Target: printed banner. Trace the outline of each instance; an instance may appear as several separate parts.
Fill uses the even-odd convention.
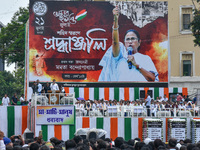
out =
[[[72,105],[68,105],[70,106],[37,106],[36,124],[66,124],[73,125],[75,120],[74,117],[75,117],[74,112],[74,106]]]
[[[52,1],[42,0],[38,1],[30,0],[30,9],[29,46],[29,81],[32,82],[38,79],[43,82],[50,81],[55,78],[57,82],[68,82],[66,83],[77,82],[81,83],[114,82],[126,83],[135,82],[145,82],[149,81],[153,82],[168,83],[168,2],[147,2],[143,1],[137,2],[131,1],[121,2],[91,2],[69,1]],[[113,20],[119,24],[114,27]]]
[[[163,124],[161,119],[144,119],[143,122],[143,140],[147,139],[145,138],[150,138],[151,140],[160,139],[162,140],[163,138],[163,133],[162,135],[163,131],[162,133]]]
[[[169,130],[168,128],[169,134],[168,132],[169,137],[169,139],[172,138],[178,139],[176,140],[179,141],[186,138],[187,132],[186,124],[186,120],[184,119],[169,119],[168,126]]]

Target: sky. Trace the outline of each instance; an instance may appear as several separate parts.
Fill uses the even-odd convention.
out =
[[[19,7],[27,7],[29,3],[29,0],[0,0],[0,22],[5,25],[7,25],[11,20],[15,12],[17,12],[19,9]],[[9,66],[5,65],[5,70],[10,71],[12,72],[14,69],[15,65],[13,64]]]
[[[4,0],[6,1],[2,0],[1,0],[0,5],[0,21],[5,25],[11,21],[11,19],[15,12],[19,10],[19,7],[27,7],[29,3],[29,0]]]

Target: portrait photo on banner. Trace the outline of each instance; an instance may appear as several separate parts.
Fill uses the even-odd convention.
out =
[[[116,1],[94,2],[64,1],[38,1],[30,0],[29,39],[29,49],[28,53],[29,61],[28,67],[29,73],[28,77],[30,83],[38,79],[42,82],[48,82],[54,79],[58,82],[66,82],[71,83],[75,82],[86,83],[97,83],[106,82],[110,83],[117,82],[115,83],[137,82],[168,83],[168,56],[169,52],[168,37],[168,3],[164,1],[149,2],[143,1]]]

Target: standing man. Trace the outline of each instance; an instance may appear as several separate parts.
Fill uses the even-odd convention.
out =
[[[54,82],[57,80],[53,79],[53,84],[52,82],[50,86],[51,90],[51,91],[55,91],[59,90],[58,84]]]
[[[11,104],[10,103],[9,96],[8,98],[6,93],[5,95],[2,99],[2,104],[3,106],[7,106]]]
[[[147,112],[147,116],[150,116],[150,110],[151,102],[151,98],[149,93],[147,93],[146,106]]]
[[[37,91],[40,96],[42,89],[42,83],[41,85],[38,78],[37,80]]]
[[[44,86],[45,93],[48,93],[49,90],[51,90],[50,86],[48,82],[46,82],[46,84]]]
[[[34,81],[32,86],[33,94],[37,93],[38,87],[36,82]]]
[[[18,97],[17,99],[17,94],[15,92],[14,95],[12,98],[12,105],[17,105]]]

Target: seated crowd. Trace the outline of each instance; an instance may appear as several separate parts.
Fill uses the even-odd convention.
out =
[[[117,112],[121,112],[123,110],[125,113],[129,111],[129,112],[134,111],[132,110],[137,108],[134,106],[137,106],[144,109],[145,112],[147,112],[147,109],[150,109],[150,114],[147,115],[150,116],[157,116],[158,111],[170,111],[170,116],[175,116],[175,113],[178,117],[178,111],[183,111],[187,110],[190,111],[191,115],[194,116],[198,116],[199,112],[199,107],[197,107],[197,103],[195,97],[192,101],[187,97],[183,97],[177,93],[177,97],[173,96],[169,99],[168,99],[165,94],[163,97],[159,97],[155,100],[151,98],[150,107],[148,108],[146,107],[147,103],[147,99],[138,99],[134,101],[124,100],[116,101],[118,100],[103,100],[105,99],[97,100],[77,100],[75,104],[77,110],[81,116],[89,116],[91,112],[95,113],[96,116],[103,115],[104,115],[108,112],[108,108],[112,108],[109,106],[115,106],[117,110]],[[24,95],[22,94],[19,100],[17,97],[17,94],[15,93],[11,100],[9,98],[6,93],[5,95],[2,99],[1,105],[5,106],[12,105],[24,105],[31,104],[31,103],[24,100]]]
[[[123,110],[125,112],[135,109],[143,108],[146,112],[146,106],[147,102],[145,99],[135,100],[137,101],[121,100],[120,101],[114,100],[105,100],[101,99],[103,100],[90,100],[84,101],[86,100],[81,100],[77,101],[75,105],[77,110],[84,116],[86,116],[90,115],[89,112],[95,112],[99,111],[103,116],[108,110],[108,108],[113,108],[109,106],[114,106],[116,107],[118,112]],[[165,94],[164,98],[160,97],[156,99],[157,100],[151,99],[151,103],[150,108],[151,116],[156,116],[157,112],[160,111],[169,111],[171,112],[171,116],[174,116],[175,107],[177,112],[179,110],[186,111],[184,110],[189,110],[192,114],[193,115],[197,116],[199,112],[199,107],[197,107],[197,103],[196,101],[192,101],[187,98],[183,98],[182,95],[180,100],[180,96],[177,96],[177,98],[173,98],[173,97],[168,100],[168,99]],[[135,107],[135,106],[139,106],[140,107]]]
[[[143,142],[140,138],[131,139],[127,141],[126,141],[121,137],[117,137],[113,142],[111,138],[100,139],[93,139],[95,138],[88,139],[84,139],[80,136],[74,136],[74,138],[70,140],[65,141],[61,140],[59,140],[55,137],[53,137],[47,142],[43,141],[42,136],[36,137],[33,139],[26,139],[25,141],[21,135],[15,136],[14,135],[9,138],[5,137],[4,138],[4,134],[1,130],[0,133],[0,150],[169,150],[167,149],[175,150],[200,150],[200,144],[199,142],[195,144],[189,139],[181,140],[177,142],[177,140],[173,138],[169,139],[169,142],[164,143],[159,139],[151,140],[150,138],[146,138]]]

